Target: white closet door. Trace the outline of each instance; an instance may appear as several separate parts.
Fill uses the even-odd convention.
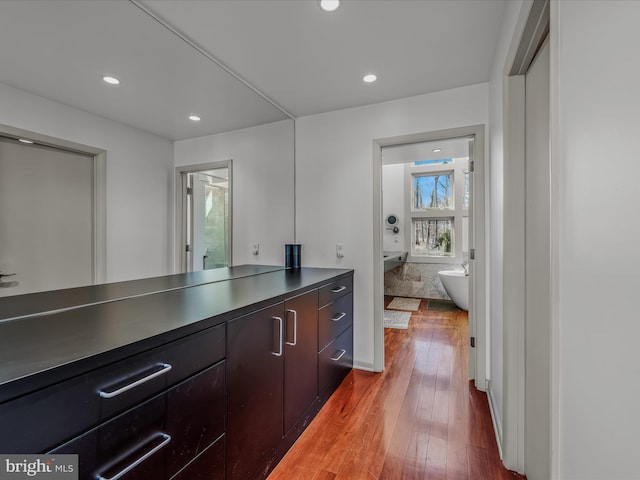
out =
[[[0,270],[5,274],[16,274],[0,278],[0,297],[56,289],[86,285],[94,283],[93,259],[93,157],[43,146],[23,144],[13,139],[0,137]]]
[[[525,216],[525,277],[526,291],[525,314],[525,472],[528,480],[545,480],[550,478],[550,460],[551,452],[549,447],[551,410],[550,373],[550,317],[551,313],[550,294],[551,262],[550,223],[550,148],[549,137],[550,99],[550,59],[549,42],[547,41],[534,60],[526,75],[525,84],[526,105]]]

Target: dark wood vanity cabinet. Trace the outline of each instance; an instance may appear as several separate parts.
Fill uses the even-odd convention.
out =
[[[117,362],[111,363],[72,378],[5,403],[0,404],[0,425],[7,431],[12,431],[14,435],[0,435],[0,453],[41,453],[76,436],[78,432],[85,431],[101,423],[180,382],[192,375],[222,360],[225,356],[225,325],[219,325],[129,357]]]
[[[215,444],[224,445],[225,419],[225,352],[224,348],[225,326],[220,325],[114,365],[103,367],[104,375],[111,374],[110,380],[96,383],[93,391],[88,388],[85,397],[68,397],[70,403],[78,402],[76,408],[82,413],[82,398],[86,404],[95,395],[103,405],[99,410],[105,421],[48,452],[53,454],[72,453],[79,455],[79,479],[113,478],[126,479],[170,479],[208,450],[219,448]],[[220,457],[216,463],[202,464],[198,470],[209,474],[208,478],[224,478],[224,457]],[[141,358],[150,366],[138,369]],[[184,377],[188,377],[167,389],[167,386]],[[108,413],[125,410],[114,417]],[[128,373],[119,372],[127,367]],[[178,375],[171,377],[172,371]]]
[[[310,291],[263,310],[229,321],[227,325],[228,410],[227,425],[227,480],[242,480],[265,477],[278,460],[278,452],[283,438],[301,416],[317,399],[318,386],[317,355],[316,349],[317,341],[318,289]]]
[[[352,272],[343,270],[303,269],[297,272],[278,271],[177,290],[172,290],[109,303],[0,324],[0,360],[7,369],[0,373],[0,453],[74,453],[79,455],[79,479],[160,480],[263,480],[288,450],[351,368],[353,355],[353,321]],[[36,349],[13,348],[13,344],[35,329],[52,331],[69,327],[59,339],[51,338],[52,358]],[[120,345],[126,354],[107,350],[93,352],[84,345],[103,342],[95,335],[118,335],[129,339],[129,331],[145,333],[132,343]],[[24,378],[25,366],[35,364],[51,363],[50,371]],[[56,364],[71,345],[77,358]],[[5,379],[11,365],[18,366],[11,382]],[[201,320],[186,321],[189,315],[199,315]],[[73,343],[68,338],[80,331]]]
[[[328,396],[340,383],[353,367],[353,295],[352,276],[337,279],[319,289],[320,306],[319,315],[319,339],[318,346],[319,368],[319,395]]]
[[[283,388],[284,334],[284,304],[280,303],[262,310],[227,322],[227,343],[228,347],[227,364],[227,479],[249,480],[256,470],[273,458],[275,450],[283,435]]]
[[[111,478],[130,479],[170,479],[207,450],[219,448],[215,444],[224,445],[225,403],[224,393],[225,365],[222,361],[165,392],[152,398],[51,451],[52,454],[72,453],[79,454],[79,475],[81,479]],[[210,475],[203,478],[224,478],[224,459],[220,458],[218,462],[200,466],[198,473]]]
[[[286,300],[285,305],[284,386],[284,434],[290,431],[297,421],[316,399],[318,395],[318,357],[316,353],[316,348],[318,336],[318,290],[313,290],[302,295]]]

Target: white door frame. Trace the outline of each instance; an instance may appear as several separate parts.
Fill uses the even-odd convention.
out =
[[[525,200],[525,74],[548,30],[549,20],[549,0],[529,0],[524,2],[518,18],[504,70],[504,124],[503,221],[505,226],[503,236],[503,345],[493,348],[503,348],[503,400],[501,450],[505,467],[525,474],[525,341]],[[557,417],[553,396],[558,387],[554,367],[557,357],[552,347],[551,371],[552,417]],[[551,448],[553,452],[557,441],[554,422],[551,422]],[[554,39],[551,35],[551,77],[553,79]],[[556,478],[554,460],[552,455],[552,478]],[[555,265],[551,264],[552,282]],[[552,317],[552,340],[554,337],[554,325]],[[552,103],[554,85],[551,81]]]
[[[0,124],[0,135],[17,139],[24,138],[31,140],[35,143],[68,151],[74,152],[93,157],[93,195],[92,258],[93,284],[103,283],[107,281],[106,230],[106,151],[101,149],[18,128],[7,125]]]
[[[470,317],[470,332],[475,332],[476,348],[470,351],[470,356],[475,353],[475,372],[469,372],[479,390],[487,391],[487,368],[486,349],[488,336],[486,334],[486,268],[487,252],[485,240],[485,197],[486,181],[484,164],[485,146],[484,137],[485,133],[484,124],[462,127],[373,140],[373,227],[374,315],[374,371],[382,371],[384,367],[384,328],[383,324],[384,286],[383,261],[382,186],[382,148],[392,146],[464,137],[474,137],[474,174],[476,179],[474,193],[472,214],[475,227],[474,232],[470,232],[469,246],[475,249],[474,274],[471,278],[474,288],[469,289],[476,294],[470,299],[471,309],[473,313]]]
[[[174,271],[178,273],[183,273],[187,271],[184,254],[184,250],[186,243],[186,237],[187,219],[185,214],[186,208],[186,184],[183,179],[183,174],[222,168],[228,168],[229,172],[229,235],[228,244],[229,248],[228,257],[228,262],[229,266],[233,265],[232,255],[233,235],[233,161],[230,159],[223,161],[181,166],[175,167],[175,238]]]

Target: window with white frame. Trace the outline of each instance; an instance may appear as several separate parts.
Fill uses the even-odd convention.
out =
[[[408,225],[412,260],[428,262],[433,261],[462,261],[464,248],[468,245],[468,230],[469,190],[468,157],[423,161],[407,164],[405,169],[408,189],[407,201]]]

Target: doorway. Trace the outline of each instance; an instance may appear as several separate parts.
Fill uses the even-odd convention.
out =
[[[104,153],[97,150],[6,126],[0,126],[0,174],[0,297],[90,285],[104,280]]]
[[[431,142],[437,141],[445,143],[456,140],[468,147],[466,152],[469,159],[468,178],[469,192],[467,220],[461,210],[458,215],[454,213],[432,212],[439,218],[427,219],[427,223],[431,222],[442,223],[442,215],[450,217],[445,220],[445,224],[458,227],[450,233],[458,232],[458,242],[446,242],[449,248],[439,257],[438,262],[463,265],[468,257],[469,272],[469,334],[470,338],[469,365],[469,373],[479,390],[486,391],[486,355],[485,274],[484,239],[484,150],[484,125],[473,126],[374,140],[373,170],[374,176],[374,348],[374,370],[382,371],[384,364],[384,328],[383,324],[384,286],[384,270],[383,261],[385,225],[384,216],[382,175],[384,150],[399,149],[407,145],[407,151],[420,144],[436,145]],[[415,239],[413,235],[416,222],[410,217],[404,223],[407,238]],[[463,177],[458,179],[458,202],[464,202],[464,196],[460,190],[465,181]],[[468,233],[466,243],[463,248],[463,231],[465,227]],[[425,225],[425,219],[416,218],[419,227]],[[435,159],[421,159],[428,163]],[[473,204],[481,206],[474,210]],[[469,252],[467,257],[462,253]]]
[[[553,454],[557,446],[554,428],[554,381],[554,327],[550,285],[554,283],[553,225],[550,207],[552,182],[549,157],[552,148],[549,126],[552,119],[551,66],[553,38],[550,34],[550,4],[548,0],[535,0],[521,11],[518,30],[514,33],[511,55],[506,59],[504,85],[504,120],[503,215],[505,225],[502,240],[504,246],[502,290],[503,326],[503,382],[501,424],[501,441],[504,463],[510,469],[526,474],[528,478],[555,478]]]
[[[191,272],[231,266],[232,226],[231,218],[232,188],[232,161],[186,167],[179,167],[177,174],[178,210],[177,221],[179,235],[178,250],[178,268],[180,272]]]

